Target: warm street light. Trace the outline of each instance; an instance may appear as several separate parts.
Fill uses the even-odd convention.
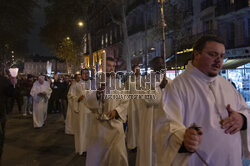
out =
[[[70,40],[70,37],[66,37],[67,40]]]
[[[84,25],[82,21],[79,21],[78,24],[79,27],[82,27]]]

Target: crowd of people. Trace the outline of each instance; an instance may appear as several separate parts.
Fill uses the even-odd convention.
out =
[[[117,79],[115,72],[115,62],[113,58],[107,56],[105,73],[97,74],[95,78],[91,78],[88,69],[82,69],[80,74],[76,74],[74,78],[67,76],[60,78],[56,75],[51,79],[40,75],[35,82],[29,74],[26,80],[16,84],[6,79],[6,85],[1,80],[1,87],[9,87],[8,93],[1,89],[1,99],[4,95],[18,102],[24,101],[23,115],[33,114],[33,123],[35,128],[40,127],[46,124],[47,113],[61,112],[65,121],[65,133],[74,135],[75,147],[75,153],[86,156],[86,166],[128,166],[128,160],[127,149],[136,152],[136,166],[189,165],[194,166],[207,165],[220,166],[224,165],[231,166],[242,165],[242,158],[250,159],[250,132],[249,109],[242,97],[230,82],[219,75],[225,54],[225,45],[222,39],[215,36],[203,36],[194,43],[192,58],[189,62],[185,71],[173,80],[168,79],[164,71],[164,60],[160,57],[153,58],[150,62],[150,66],[153,71],[150,75],[140,76],[140,69],[138,65],[133,66],[133,73],[121,79]],[[1,116],[1,125],[5,120],[5,116]],[[15,88],[20,90],[19,92],[11,93]],[[1,109],[9,107],[4,107],[5,102],[1,103]]]

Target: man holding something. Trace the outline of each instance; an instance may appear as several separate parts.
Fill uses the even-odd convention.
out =
[[[206,162],[210,166],[220,166],[224,165],[231,166],[238,166],[242,165],[242,149],[246,155],[250,149],[250,138],[248,106],[242,97],[229,81],[218,75],[222,67],[223,60],[225,55],[225,49],[224,42],[216,36],[203,36],[193,45],[193,59],[188,64],[187,68],[182,74],[177,77],[167,86],[167,90],[163,99],[164,106],[164,110],[168,119],[167,123],[169,124],[167,139],[168,144],[166,150],[168,154],[169,161],[169,165],[189,165],[193,166],[202,165]],[[194,122],[196,125],[194,128]]]

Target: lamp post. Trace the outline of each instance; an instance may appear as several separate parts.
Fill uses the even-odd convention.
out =
[[[166,59],[166,55],[165,40],[165,29],[166,25],[164,15],[164,4],[165,0],[158,0],[159,5],[160,4],[161,15],[161,19],[162,35],[162,53],[161,51],[162,55],[161,55],[163,59],[164,57],[164,66],[166,70],[166,61],[165,63]]]

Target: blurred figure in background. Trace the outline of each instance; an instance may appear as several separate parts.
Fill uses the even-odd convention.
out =
[[[67,113],[67,108],[68,102],[67,95],[69,91],[71,84],[70,77],[67,75],[65,75],[64,78],[62,85],[62,89],[61,87],[62,92],[61,95],[62,93],[61,98],[61,105],[62,109],[61,107],[62,114],[64,118],[65,121]]]
[[[18,108],[18,113],[21,114],[22,112],[23,99],[22,88],[22,80],[18,78],[15,77],[15,78],[17,82],[15,85],[15,95],[11,97],[8,98],[7,107],[7,112],[8,114],[12,112],[16,101]]]
[[[47,117],[47,113],[48,101],[50,97],[51,93],[50,83],[44,80],[46,78],[43,76],[39,76],[37,81],[34,83],[30,93],[33,98],[33,124],[35,128],[38,128],[43,126],[45,122]]]
[[[55,74],[53,79],[51,79],[51,82],[50,86],[52,90],[51,96],[49,100],[48,113],[58,113],[60,109],[60,102],[59,104],[60,93],[61,83],[59,78],[57,74]]]
[[[9,76],[9,78],[8,80],[7,73],[2,74],[4,75],[0,75],[0,166],[1,164],[1,157],[3,152],[3,148],[5,137],[5,133],[6,115],[6,108],[7,98],[9,97],[13,97],[15,94],[15,87],[14,89],[16,82],[16,77]]]
[[[25,116],[29,113],[30,114],[32,114],[32,96],[30,94],[31,89],[33,85],[33,76],[29,74],[27,75],[27,79],[23,81],[22,86],[23,92],[24,108],[23,112],[23,116]]]

